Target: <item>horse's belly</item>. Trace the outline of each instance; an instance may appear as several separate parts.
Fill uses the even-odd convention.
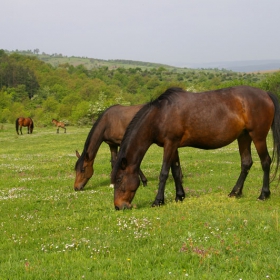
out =
[[[234,131],[229,129],[222,132],[220,131],[215,131],[211,130],[207,131],[202,131],[201,133],[197,133],[191,134],[187,132],[185,133],[180,142],[180,146],[182,147],[186,146],[203,149],[215,149],[223,147],[228,145],[238,138],[243,132],[242,128]]]

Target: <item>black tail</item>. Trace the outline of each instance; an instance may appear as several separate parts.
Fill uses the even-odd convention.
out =
[[[275,109],[275,113],[273,122],[271,127],[273,136],[273,147],[272,162],[274,163],[276,158],[276,164],[274,173],[272,177],[271,178],[271,183],[275,178],[276,176],[279,168],[280,158],[280,108],[279,101],[276,95],[272,94],[273,93],[268,93],[274,104]],[[278,182],[279,184],[280,178],[280,177],[279,177]]]
[[[30,118],[31,120],[30,133],[32,133],[33,132],[34,124],[33,120]]]
[[[19,135],[18,130],[19,125],[18,120],[19,118],[17,118],[15,123],[17,135],[18,133]]]

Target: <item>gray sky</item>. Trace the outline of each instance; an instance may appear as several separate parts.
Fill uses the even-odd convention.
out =
[[[33,50],[37,48],[41,51],[49,54],[58,53],[69,56],[83,56],[102,59],[123,59],[162,63],[178,66],[187,66],[192,63],[249,60],[280,59],[280,0],[274,0],[111,0],[10,0],[1,2],[0,31],[0,49],[15,50]]]

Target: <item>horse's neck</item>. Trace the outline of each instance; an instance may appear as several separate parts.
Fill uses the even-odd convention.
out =
[[[99,148],[102,143],[104,139],[104,136],[105,126],[102,121],[101,124],[100,122],[96,128],[95,126],[95,128],[91,135],[89,142],[89,144],[86,150],[89,156],[90,161],[94,161],[95,158]]]
[[[125,156],[129,165],[133,165],[136,169],[140,168],[140,165],[146,153],[149,148],[153,143],[152,134],[152,130],[147,129],[147,134],[144,133],[143,130],[139,129],[140,130],[136,133],[134,135],[130,140],[129,143],[126,148]]]

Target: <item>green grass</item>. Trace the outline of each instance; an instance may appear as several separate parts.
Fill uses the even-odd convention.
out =
[[[95,162],[95,174],[82,192],[74,192],[73,187],[75,177],[74,166],[76,161],[75,150],[81,151],[90,128],[68,127],[67,133],[56,134],[56,128],[35,128],[33,135],[27,135],[24,128],[24,135],[17,136],[13,125],[0,124],[0,279],[252,279],[278,279],[280,266],[279,216],[280,196],[280,189],[273,183],[271,187],[271,199],[263,202],[257,201],[262,181],[262,172],[259,160],[254,151],[254,162],[244,188],[244,196],[240,199],[228,198],[227,195],[231,190],[239,174],[240,161],[236,142],[220,150],[206,151],[188,148],[179,149],[184,178],[184,186],[187,191],[187,196],[183,203],[174,203],[175,194],[173,180],[170,175],[166,187],[166,204],[158,208],[149,207],[155,198],[162,157],[162,149],[154,146],[149,149],[142,163],[141,167],[148,179],[148,186],[139,188],[133,201],[134,206],[133,210],[115,211],[113,204],[113,189],[109,188],[110,175],[109,149],[106,144],[102,145]]]

